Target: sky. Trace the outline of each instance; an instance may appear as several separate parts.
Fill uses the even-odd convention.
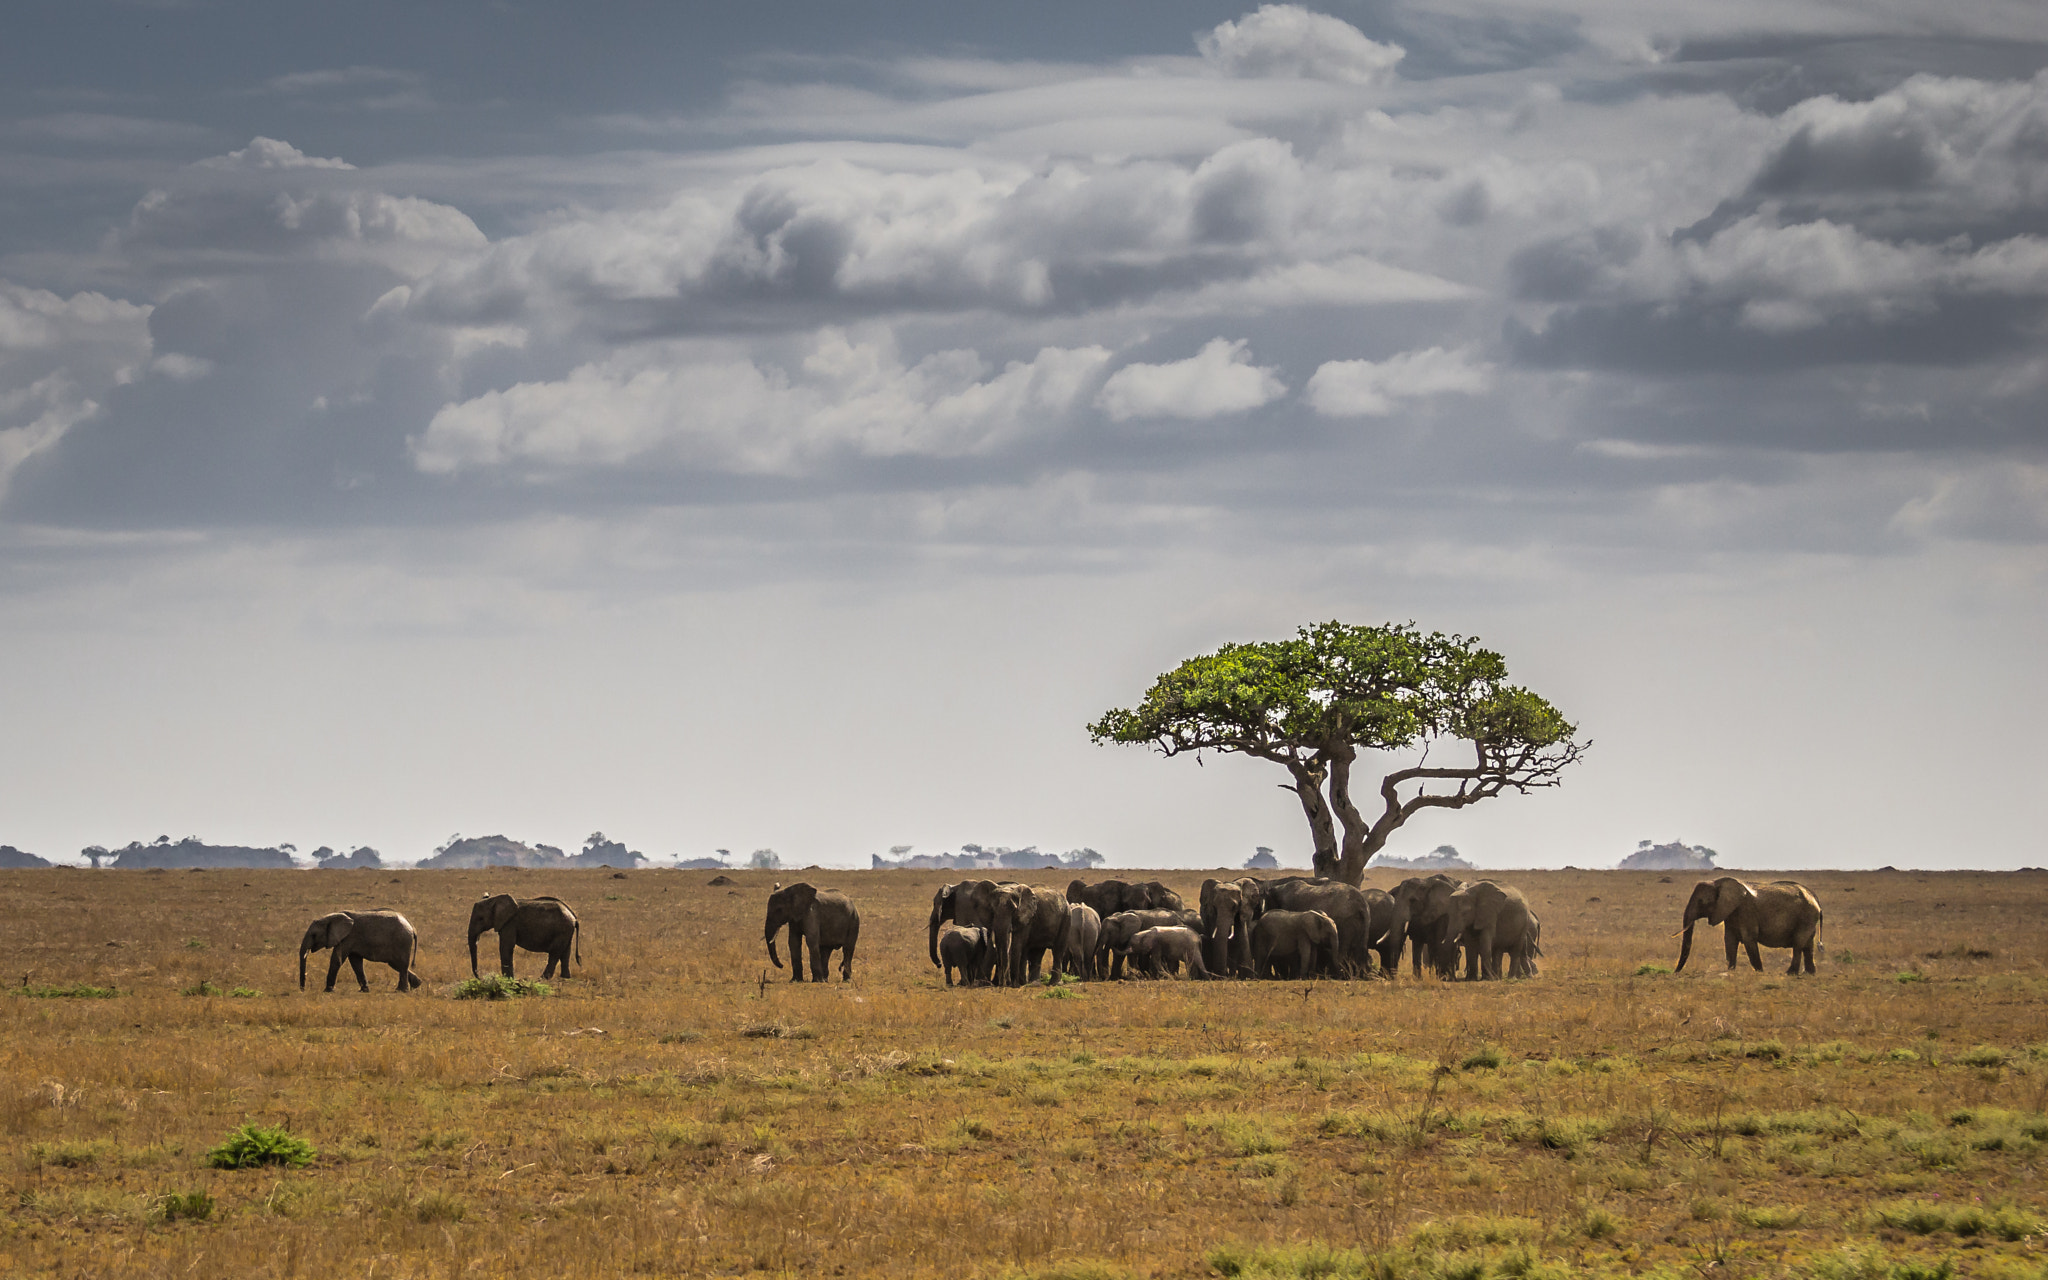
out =
[[[575,847],[597,829],[659,859],[773,847],[788,865],[862,866],[894,846],[1096,848],[1115,866],[1236,867],[1260,844],[1305,865],[1309,834],[1274,765],[1093,745],[1083,727],[1185,657],[1332,618],[1478,635],[1593,744],[1556,790],[1417,818],[1388,844],[1400,856],[1448,843],[1488,867],[1609,866],[1644,840],[1703,843],[1740,868],[2048,866],[2040,776],[2048,752],[2048,13],[2035,0],[1233,4],[466,3],[22,0],[0,45],[0,842],[53,858],[160,836],[423,856],[458,832]]]

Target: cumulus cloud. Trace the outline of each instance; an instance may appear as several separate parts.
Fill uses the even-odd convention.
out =
[[[356,167],[338,158],[320,158],[307,155],[287,142],[258,135],[243,148],[197,162],[199,166],[212,169],[254,171],[286,169],[310,169],[349,170]]]
[[[1058,427],[1097,385],[1111,353],[1101,347],[1048,348],[994,371],[974,350],[944,350],[906,366],[885,336],[862,340],[834,328],[821,333],[794,369],[758,362],[729,347],[681,345],[634,351],[579,368],[558,382],[524,383],[443,407],[411,445],[417,467],[430,474],[506,466],[557,469],[651,461],[748,474],[796,474],[829,455],[953,457],[990,451],[1032,430]]]
[[[1291,4],[1267,4],[1241,19],[1223,22],[1199,38],[1198,47],[1204,59],[1224,74],[1233,76],[1323,79],[1358,85],[1372,85],[1387,78],[1404,55],[1402,47],[1373,41],[1344,20]]]
[[[4,499],[13,476],[28,459],[53,449],[70,429],[99,412],[101,398],[113,387],[132,381],[149,359],[152,344],[148,328],[150,308],[83,291],[69,297],[0,280],[0,499]]]
[[[1159,364],[1131,363],[1117,370],[1104,384],[1096,402],[1112,419],[1153,418],[1206,419],[1260,408],[1284,396],[1287,389],[1273,369],[1254,365],[1246,341],[1215,338],[1189,359]]]
[[[1384,361],[1331,361],[1320,366],[1305,388],[1308,403],[1317,413],[1330,417],[1383,416],[1393,413],[1399,401],[1449,394],[1481,394],[1493,388],[1494,372],[1490,365],[1474,359],[1468,351],[1434,347],[1401,353]]]

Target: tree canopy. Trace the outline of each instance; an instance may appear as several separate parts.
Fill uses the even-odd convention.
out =
[[[1403,823],[1426,808],[1460,808],[1503,793],[1557,785],[1562,770],[1585,752],[1574,727],[1548,701],[1508,680],[1506,661],[1471,637],[1420,632],[1412,623],[1362,627],[1333,621],[1303,628],[1287,641],[1226,644],[1213,653],[1189,659],[1159,677],[1137,707],[1109,711],[1087,729],[1096,742],[1147,744],[1167,756],[1208,751],[1233,752],[1276,762],[1287,769],[1312,831],[1316,873],[1358,884],[1370,859]],[[1419,753],[1419,758],[1380,777],[1378,814],[1367,815],[1352,799],[1352,771],[1360,753]],[[1441,746],[1457,758],[1432,764],[1430,754]]]

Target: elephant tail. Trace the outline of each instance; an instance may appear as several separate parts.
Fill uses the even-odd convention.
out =
[[[572,948],[575,961],[580,967],[582,963],[580,952],[580,919],[572,928]]]
[[[1814,947],[1815,952],[1823,956],[1827,953],[1823,939],[1824,917],[1817,917],[1815,922]]]

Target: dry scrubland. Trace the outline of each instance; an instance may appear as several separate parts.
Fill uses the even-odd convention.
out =
[[[1817,978],[1784,978],[1785,951],[1724,977],[1718,932],[1700,940],[1686,975],[1637,972],[1672,962],[1687,875],[1573,872],[1514,874],[1542,916],[1548,955],[1541,978],[1523,983],[1131,983],[948,992],[925,958],[924,922],[941,873],[827,873],[813,878],[855,894],[865,918],[854,984],[761,986],[764,873],[708,888],[709,873],[41,872],[1,873],[0,958],[8,986],[113,985],[114,999],[0,997],[0,1141],[8,1208],[0,1223],[0,1275],[478,1275],[1323,1276],[1665,1275],[1878,1277],[2043,1275],[2048,1083],[2048,940],[2038,923],[2048,875],[1813,874],[1829,944]],[[469,901],[504,886],[565,897],[582,914],[585,969],[548,998],[454,1002]],[[295,991],[295,948],[307,919],[340,906],[401,908],[422,931],[424,993],[397,996],[389,969],[372,968],[373,993]],[[308,1169],[211,1171],[203,1153],[246,1120],[285,1124],[320,1150]],[[165,1193],[211,1195],[210,1218],[166,1216]],[[202,981],[255,996],[183,995]],[[1192,901],[1201,875],[1167,874]]]

